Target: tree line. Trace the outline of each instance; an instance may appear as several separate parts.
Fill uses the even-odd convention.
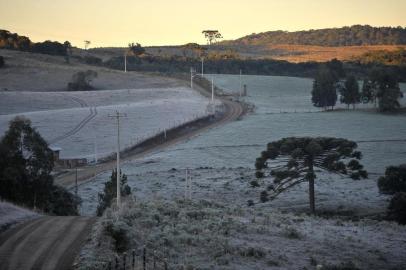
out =
[[[327,65],[320,66],[320,68],[313,81],[312,96],[312,102],[315,107],[320,107],[326,109],[330,108],[333,109],[338,99],[338,93],[340,102],[347,105],[347,109],[351,105],[355,109],[356,104],[363,103],[372,103],[382,112],[392,112],[398,110],[400,107],[399,99],[403,97],[403,94],[400,90],[398,79],[396,75],[385,69],[375,68],[370,71],[363,81],[361,91],[357,78],[351,74],[347,75],[344,81],[340,80],[340,74],[335,70]]]
[[[16,33],[12,33],[6,30],[0,30],[0,48],[38,53],[53,55],[65,56],[69,62],[69,57],[72,45],[69,41],[65,41],[64,43],[60,43],[56,41],[52,41],[48,40],[41,42],[33,43],[29,38],[25,36],[21,36]]]
[[[223,45],[245,46],[254,45],[273,45],[282,44],[305,45],[330,46],[346,46],[369,45],[389,45],[406,44],[406,28],[400,27],[373,27],[369,25],[354,25],[337,28],[333,28],[312,30],[291,32],[283,31],[272,31],[261,33],[248,35],[244,37],[231,41],[226,41],[219,43]]]

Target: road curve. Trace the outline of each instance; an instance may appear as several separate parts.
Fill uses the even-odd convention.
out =
[[[84,217],[55,217],[46,216],[26,222],[6,231],[0,235],[0,270],[19,270],[38,269],[47,270],[56,269],[60,270],[71,269],[77,252],[79,251],[87,236],[90,232],[96,218]]]
[[[145,147],[140,151],[138,151],[133,154],[130,153],[121,159],[122,162],[144,157],[145,155],[191,138],[207,130],[227,123],[238,119],[244,112],[243,106],[239,103],[226,98],[220,98],[225,108],[225,112],[223,116],[216,121],[208,123],[207,124],[180,134],[176,137],[165,141],[159,144],[152,144]],[[96,175],[106,171],[114,169],[116,165],[116,160],[110,160],[98,164],[95,166],[89,166],[83,167],[78,170],[78,182],[81,183],[87,181]],[[60,185],[66,187],[71,187],[76,182],[76,173],[72,171],[72,172],[56,177],[55,182]],[[196,90],[205,96],[212,95],[198,85],[195,85]]]

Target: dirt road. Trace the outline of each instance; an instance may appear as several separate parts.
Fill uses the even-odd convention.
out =
[[[243,106],[240,103],[232,101],[226,98],[220,98],[224,105],[225,111],[223,115],[215,121],[207,122],[198,126],[186,127],[185,129],[181,130],[172,136],[169,136],[166,141],[152,142],[140,149],[136,148],[132,151],[123,156],[121,160],[123,163],[129,160],[133,160],[139,158],[141,158],[150,153],[167,147],[186,140],[207,130],[224,124],[231,121],[238,119],[244,112]],[[78,172],[77,178],[79,183],[87,181],[96,175],[106,171],[114,169],[116,166],[116,160],[111,160],[100,163],[95,166],[87,166],[78,169],[77,174]],[[72,171],[56,177],[55,182],[60,185],[66,187],[70,187],[74,185],[76,180],[76,172]],[[199,86],[195,85],[195,90],[199,91],[203,95],[207,96],[210,94]]]
[[[14,269],[18,270],[33,269],[59,269],[57,270],[71,269],[75,257],[80,248],[90,231],[95,218],[83,217],[42,217],[21,224],[7,231],[0,235],[0,270]]]

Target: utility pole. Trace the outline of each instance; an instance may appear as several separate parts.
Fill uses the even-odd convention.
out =
[[[204,59],[205,58],[201,57],[201,75],[203,79],[204,73]]]
[[[117,111],[116,112],[114,115],[109,115],[110,118],[116,118],[117,128],[117,160],[116,171],[117,191],[117,207],[120,208],[121,200],[121,193],[120,174],[120,118],[126,117],[127,116],[126,114],[122,114]]]
[[[127,52],[125,52],[124,57],[124,71],[127,72]]]
[[[240,73],[239,78],[240,88],[239,95],[241,98],[242,94],[242,71],[240,68]]]
[[[77,198],[78,195],[78,170],[76,167],[75,176],[75,194]]]
[[[214,79],[212,76],[212,82],[211,80],[212,84],[211,86],[212,86],[211,96],[211,100],[213,104],[214,102]]]
[[[190,75],[191,79],[191,89],[193,89],[193,69],[191,66],[190,70],[190,74],[192,75]]]

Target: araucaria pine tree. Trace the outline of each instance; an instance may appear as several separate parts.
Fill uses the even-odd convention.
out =
[[[358,147],[355,142],[340,138],[318,137],[314,138],[310,137],[290,137],[269,143],[266,150],[262,152],[260,157],[256,159],[255,167],[257,171],[256,178],[273,179],[273,185],[267,185],[268,191],[267,199],[271,200],[277,197],[281,193],[290,188],[303,182],[309,182],[309,193],[310,209],[313,214],[315,211],[315,179],[317,178],[315,168],[328,172],[344,175],[348,175],[353,179],[367,178],[367,173],[359,162],[361,158],[361,152],[354,150]],[[260,200],[264,202],[262,195]]]

